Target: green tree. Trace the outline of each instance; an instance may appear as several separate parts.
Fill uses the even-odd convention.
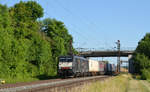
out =
[[[18,49],[19,55],[15,55],[19,57],[16,58],[22,59],[22,61],[28,62],[28,63],[37,68],[39,72],[36,74],[42,75],[47,74],[45,75],[54,74],[47,71],[49,70],[53,70],[52,61],[51,45],[47,40],[43,38],[39,31],[40,31],[39,21],[38,23],[37,19],[43,16],[43,9],[40,5],[33,1],[23,2],[21,0],[21,2],[15,5],[10,10],[10,14],[13,20],[11,20],[15,23],[12,25],[14,28],[14,35],[16,39],[16,40],[20,41],[19,44],[20,47],[23,48],[24,51],[23,51],[20,49]],[[30,70],[32,70],[31,68]]]
[[[72,37],[68,32],[68,31],[63,22],[55,20],[56,19],[46,19],[40,22],[39,23],[38,18],[41,18],[43,15],[43,9],[39,4],[34,1],[29,1],[25,2],[22,1],[9,8],[8,7],[4,5],[0,5],[0,78],[18,79],[25,80],[28,78],[39,78],[39,76],[45,77],[50,76],[55,76],[57,71],[57,57],[61,55],[67,55],[71,49],[69,48],[73,45],[69,43],[72,41]],[[73,51],[76,51],[73,49],[72,47]]]
[[[145,73],[146,74],[148,75],[146,76],[150,76],[150,72],[147,70],[150,70],[150,53],[149,55],[150,51],[150,33],[147,33],[141,41],[139,42],[137,47],[133,56],[134,64],[136,72],[137,73],[141,74],[143,79],[148,78],[150,78],[150,77],[146,77]]]
[[[51,19],[49,18],[42,21],[42,32],[43,32],[51,39],[50,43],[52,44],[52,50],[53,58],[56,60],[55,58],[62,55],[67,55],[70,51],[70,47],[72,47],[72,44],[70,44],[70,41],[72,41],[72,37],[68,32],[68,31],[63,22],[59,21],[55,20],[57,19]]]
[[[8,78],[6,77],[15,78],[24,78],[33,77],[41,75],[52,76],[54,75],[56,71],[54,67],[52,55],[51,50],[51,45],[47,39],[46,39],[41,35],[39,23],[37,19],[43,16],[43,9],[40,5],[33,1],[23,2],[21,0],[21,2],[15,5],[9,9],[5,6],[1,5],[0,8],[0,13],[1,11],[0,18],[0,66],[4,66],[0,68],[0,77],[3,77]]]
[[[16,4],[12,7],[11,6],[10,13],[14,19],[16,23],[17,22],[20,22],[18,23],[22,22],[26,22],[29,21],[27,22],[34,21],[35,21],[39,18],[43,16],[43,8],[37,3],[33,1],[24,2],[22,0],[20,3]]]

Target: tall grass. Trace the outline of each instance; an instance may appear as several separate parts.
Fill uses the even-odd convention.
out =
[[[120,74],[119,76],[113,77],[103,81],[99,81],[92,83],[88,83],[87,85],[87,83],[82,86],[77,87],[65,92],[150,92],[150,90],[148,90],[149,88],[149,86],[146,86],[141,83],[140,80],[134,79],[133,79],[131,75],[126,73],[127,74],[123,73],[125,74]],[[150,85],[149,83],[148,85]]]
[[[88,88],[88,92],[125,92],[127,90],[129,82],[129,79],[127,75],[120,75],[122,76],[118,76],[114,78],[111,78],[102,82],[98,82],[94,83]]]
[[[128,87],[130,78],[131,78],[131,76],[126,74],[121,74],[121,75],[114,77],[108,79],[103,81],[99,81],[92,83],[88,83],[87,85],[87,83],[82,86],[78,87],[75,88],[69,91],[66,92],[127,92]]]

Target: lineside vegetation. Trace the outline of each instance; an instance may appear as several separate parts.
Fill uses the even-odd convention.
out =
[[[141,80],[137,80],[133,79],[131,75],[129,74],[122,74],[120,75],[119,75],[115,77],[113,77],[109,79],[107,79],[103,81],[99,81],[92,83],[87,83],[82,86],[74,88],[68,91],[69,92],[150,92],[150,91],[149,87],[150,83],[149,83],[146,81]],[[65,92],[67,91],[62,91]]]
[[[39,18],[43,17],[43,9],[39,4],[34,1],[30,1],[24,2],[22,1],[18,3],[11,7],[7,7],[6,5],[0,5],[0,79],[2,79],[6,80],[6,84],[8,82],[13,82],[29,81],[41,79],[45,79],[51,77],[56,76],[57,72],[57,57],[61,55],[67,55],[69,52],[69,48],[73,44],[69,44],[73,39],[71,35],[68,32],[68,31],[63,22],[59,21],[55,19],[48,18],[41,21],[38,21]]]
[[[150,80],[150,33],[148,33],[143,37],[145,38],[141,39],[141,42],[140,40],[133,56],[134,65],[135,69],[135,73],[139,74],[140,76],[141,74],[141,79],[143,79]]]

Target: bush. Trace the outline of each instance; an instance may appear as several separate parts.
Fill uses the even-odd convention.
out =
[[[150,69],[143,69],[142,72],[141,79],[148,80],[150,79]]]
[[[141,79],[141,76],[140,75],[136,75],[136,79]]]

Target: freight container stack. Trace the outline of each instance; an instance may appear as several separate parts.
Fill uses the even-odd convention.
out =
[[[91,75],[95,75],[98,74],[100,69],[99,68],[99,62],[94,60],[91,60],[90,58],[89,63],[89,71]]]
[[[106,74],[109,74],[109,76],[112,72],[112,68],[111,64],[107,63],[106,64]]]
[[[99,61],[99,70],[100,74],[105,74],[105,63],[101,61]]]

